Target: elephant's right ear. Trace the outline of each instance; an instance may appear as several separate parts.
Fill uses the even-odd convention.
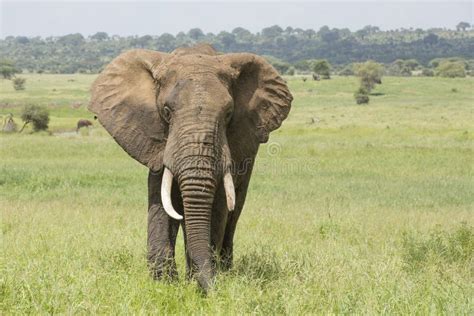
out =
[[[166,126],[158,112],[156,104],[159,88],[153,75],[154,70],[167,58],[169,54],[148,50],[138,49],[126,52],[118,56],[105,68],[92,85],[91,92],[91,100],[87,108],[98,116],[99,121],[125,151],[133,158],[156,172],[162,168],[163,152],[165,146]]]

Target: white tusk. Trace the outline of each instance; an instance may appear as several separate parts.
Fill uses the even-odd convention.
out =
[[[173,175],[169,169],[165,167],[164,168],[161,189],[161,196],[163,207],[167,214],[171,217],[177,220],[181,220],[184,218],[179,214],[177,213],[173,207],[171,200],[171,191],[173,179]]]
[[[226,195],[227,205],[229,211],[233,211],[235,207],[235,192],[234,185],[231,173],[227,171],[224,176],[224,186]]]

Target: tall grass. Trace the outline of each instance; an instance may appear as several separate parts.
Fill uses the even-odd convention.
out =
[[[202,296],[194,283],[185,280],[182,235],[177,246],[177,260],[180,277],[178,282],[154,282],[149,276],[146,265],[146,169],[126,155],[99,126],[78,135],[61,133],[74,130],[76,119],[89,114],[83,109],[74,109],[67,105],[77,99],[87,99],[87,88],[93,76],[31,75],[26,90],[16,94],[6,81],[0,81],[0,103],[9,104],[0,110],[1,115],[17,111],[24,101],[42,103],[50,106],[54,136],[30,134],[0,135],[0,201],[3,257],[0,290],[3,313],[105,313],[286,314],[341,313],[439,314],[473,314],[473,269],[474,217],[472,93],[473,79],[407,78],[386,78],[368,106],[356,106],[352,95],[357,86],[355,78],[339,78],[318,82],[287,78],[295,99],[290,117],[260,150],[245,209],[237,229],[234,269],[218,275],[216,287],[208,297]],[[60,88],[62,106],[49,105],[57,100],[55,94],[49,94],[53,84]]]

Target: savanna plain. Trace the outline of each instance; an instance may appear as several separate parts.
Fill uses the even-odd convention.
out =
[[[303,82],[300,77],[287,77],[294,99],[291,113],[281,128],[272,134],[269,142],[261,146],[244,210],[237,228],[234,267],[228,272],[219,274],[214,289],[207,297],[201,294],[195,283],[186,280],[182,234],[177,244],[177,262],[180,276],[177,282],[155,282],[149,276],[146,263],[147,169],[129,157],[95,121],[93,128],[75,133],[75,123],[81,118],[94,120],[86,108],[93,75],[26,75],[26,91],[15,91],[9,80],[0,80],[0,114],[3,120],[11,112],[20,127],[20,112],[25,104],[46,105],[50,112],[50,132],[31,133],[29,126],[20,134],[0,134],[0,194],[2,255],[0,293],[3,314],[91,313],[108,314],[148,313],[191,314],[413,314],[474,314],[474,185],[473,181],[474,99],[474,78],[445,79],[384,77],[383,83],[373,91],[369,105],[356,105],[352,95],[359,85],[355,77],[335,77],[331,80]]]

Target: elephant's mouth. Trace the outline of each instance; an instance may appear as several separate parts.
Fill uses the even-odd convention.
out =
[[[161,194],[163,206],[164,209],[169,216],[177,220],[182,220],[183,216],[178,213],[174,208],[172,204],[171,197],[171,193],[173,178],[174,177],[171,171],[166,167],[164,167],[162,183],[161,190]],[[223,181],[226,197],[228,211],[233,211],[235,207],[235,190],[232,176],[230,171],[226,171],[223,177]]]

